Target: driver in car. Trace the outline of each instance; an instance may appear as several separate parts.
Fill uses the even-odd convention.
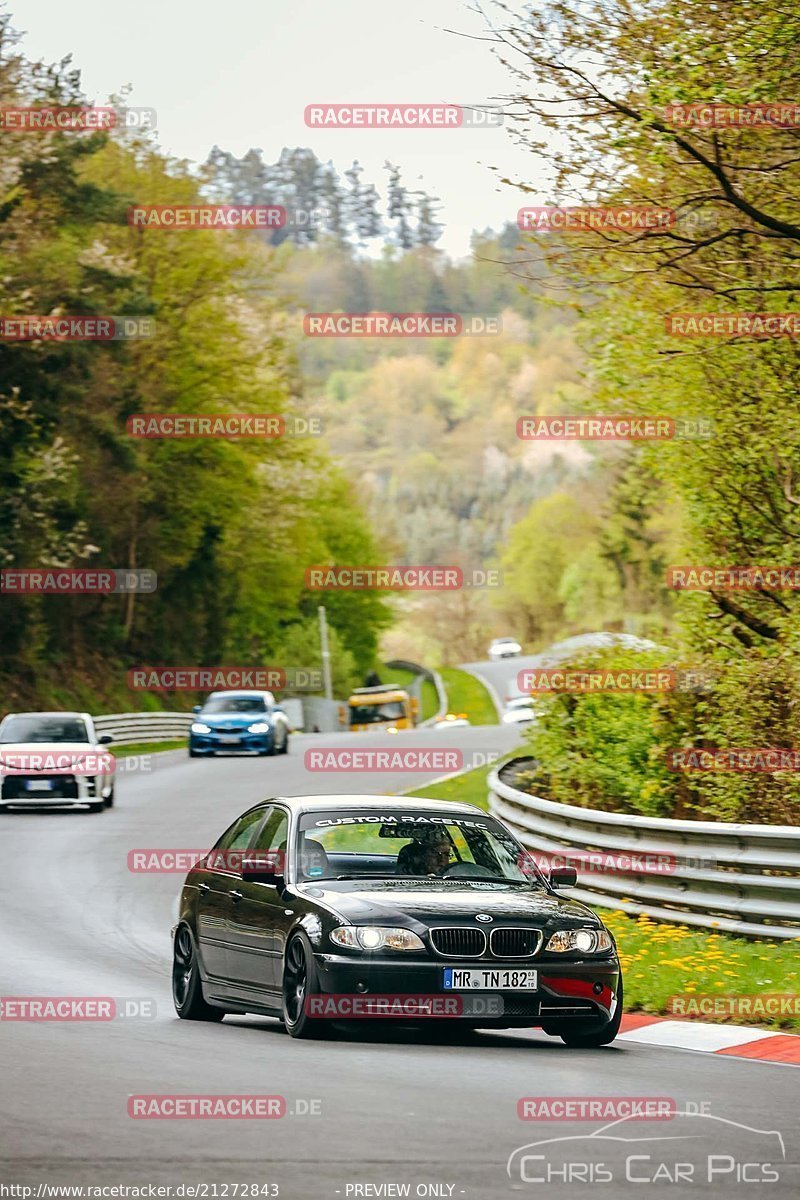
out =
[[[397,861],[397,873],[401,875],[425,875],[442,873],[448,866],[452,847],[447,835],[440,829],[414,830],[413,840],[401,848]]]

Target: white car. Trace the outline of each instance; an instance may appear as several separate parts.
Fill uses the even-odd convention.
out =
[[[488,650],[489,658],[493,661],[498,661],[507,658],[520,656],[522,647],[514,638],[507,637],[493,639]]]
[[[11,807],[86,807],[94,813],[113,806],[114,800],[113,760],[106,747],[114,739],[109,735],[98,736],[90,714],[75,712],[30,712],[8,714],[0,723],[0,809]]]
[[[502,715],[502,722],[508,724],[518,724],[534,722],[538,715],[535,708],[535,703],[531,696],[520,696],[507,702],[505,709]]]

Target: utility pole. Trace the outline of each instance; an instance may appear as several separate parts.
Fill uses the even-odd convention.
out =
[[[320,629],[321,654],[325,697],[329,700],[333,699],[331,675],[330,655],[328,644],[328,638],[326,614],[325,606],[319,605],[318,610]]]

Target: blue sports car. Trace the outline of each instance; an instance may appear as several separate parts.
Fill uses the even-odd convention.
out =
[[[290,728],[288,719],[270,691],[221,691],[212,693],[202,706],[195,706],[196,719],[191,726],[189,740],[189,756],[194,757],[219,753],[247,753],[261,755],[284,754],[288,752]]]

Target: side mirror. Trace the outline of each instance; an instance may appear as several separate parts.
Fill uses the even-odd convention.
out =
[[[241,874],[243,880],[264,883],[279,886],[283,884],[285,873],[285,853],[281,851],[256,851],[245,854],[242,859]]]
[[[113,736],[109,734],[104,734],[98,737],[98,744],[105,745],[112,743],[114,740]]]
[[[552,887],[568,887],[577,885],[577,871],[575,867],[569,866],[559,866],[551,869],[549,875],[549,881]]]
[[[196,714],[200,713],[202,709],[201,705],[197,704],[192,707],[192,711],[195,715]]]

